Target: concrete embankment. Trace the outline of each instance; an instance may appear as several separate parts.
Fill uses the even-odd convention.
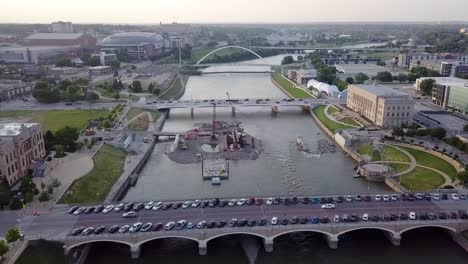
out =
[[[123,198],[126,192],[131,186],[135,185],[138,179],[139,175],[141,171],[144,167],[147,161],[151,155],[157,142],[158,142],[158,137],[154,136],[150,143],[137,157],[138,161],[133,166],[129,168],[125,171],[114,185],[103,203],[112,203],[119,200]],[[161,131],[168,116],[169,111],[165,111],[157,120],[153,131]]]

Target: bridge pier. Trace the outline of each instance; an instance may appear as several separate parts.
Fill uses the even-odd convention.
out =
[[[195,117],[194,116],[194,108],[191,108],[191,118]]]
[[[336,249],[338,248],[338,244],[339,240],[337,236],[334,236],[324,235],[326,241],[328,245],[331,249]]]
[[[207,255],[207,243],[205,242],[200,241],[198,245],[199,249],[199,255],[203,255],[201,256]]]
[[[278,106],[276,105],[272,105],[272,112],[274,113],[278,113]]]
[[[130,248],[131,258],[134,259],[138,259],[140,257],[141,251],[141,247],[139,246],[133,246]]]
[[[232,112],[232,116],[235,117],[236,115],[235,107],[233,106],[231,110]]]
[[[271,253],[272,252],[273,252],[274,247],[274,243],[273,239],[264,239],[264,248],[265,252]]]
[[[385,232],[386,237],[388,238],[392,245],[396,246],[400,246],[401,239],[401,235],[399,234],[389,233],[391,232]]]

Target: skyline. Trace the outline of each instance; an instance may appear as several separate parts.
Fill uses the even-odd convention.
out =
[[[184,23],[289,23],[374,22],[467,22],[468,18],[464,12],[468,7],[468,1],[462,3],[458,0],[447,0],[443,2],[432,0],[414,0],[410,2],[403,0],[386,1],[378,0],[336,0],[332,2],[326,2],[319,0],[291,0],[286,4],[280,0],[227,0],[223,1],[209,0],[178,0],[176,4],[170,1],[128,0],[102,0],[98,2],[90,0],[80,0],[78,5],[73,6],[69,1],[47,0],[47,6],[42,2],[31,0],[17,0],[13,2],[3,3],[0,13],[0,23],[48,23],[59,20],[70,21],[77,23],[144,24],[154,24],[175,22]]]

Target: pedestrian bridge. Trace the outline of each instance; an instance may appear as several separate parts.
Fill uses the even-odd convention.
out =
[[[83,245],[95,242],[111,242],[124,244],[129,246],[132,258],[139,258],[142,245],[150,241],[167,238],[178,238],[191,240],[198,243],[199,251],[201,255],[207,254],[208,244],[211,240],[221,237],[231,235],[249,235],[257,237],[263,241],[265,252],[273,252],[275,238],[280,236],[297,232],[310,232],[322,234],[327,242],[330,248],[335,249],[338,247],[340,236],[353,231],[369,229],[380,230],[385,234],[393,245],[398,246],[404,233],[413,229],[435,227],[444,229],[457,241],[463,231],[468,230],[468,221],[464,220],[413,221],[388,222],[370,222],[348,223],[295,225],[234,228],[196,229],[192,230],[170,231],[161,231],[145,233],[121,234],[110,234],[83,236],[68,236],[58,237],[48,240],[53,240],[63,242],[65,253],[68,254],[74,249]],[[462,240],[461,244],[468,252],[468,244],[466,240]]]

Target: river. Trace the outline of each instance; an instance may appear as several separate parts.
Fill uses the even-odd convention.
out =
[[[317,140],[326,138],[309,115],[296,108],[280,108],[279,114],[273,115],[268,108],[239,109],[235,118],[242,122],[248,133],[264,140],[265,150],[257,161],[246,161],[230,162],[231,177],[218,187],[211,186],[210,182],[203,182],[201,178],[201,168],[199,164],[181,165],[170,161],[164,153],[170,142],[158,143],[136,185],[130,189],[124,200],[156,200],[189,199],[212,197],[226,197],[348,193],[388,191],[385,186],[353,178],[352,170],[354,163],[341,152],[323,155],[319,158],[313,158],[298,152],[295,146],[296,136],[302,136],[309,147],[313,147]],[[446,233],[438,229],[418,229],[404,233],[401,247],[392,246],[382,232],[373,230],[355,231],[340,237],[340,244],[337,250],[329,249],[321,235],[310,233],[299,233],[278,237],[275,241],[275,249],[273,253],[264,253],[261,241],[254,241],[249,250],[244,250],[246,242],[253,238],[240,235],[219,238],[208,243],[208,256],[199,256],[197,243],[182,239],[162,239],[146,243],[143,247],[141,257],[137,260],[130,260],[128,246],[109,243],[95,243],[86,262],[92,264],[157,263],[193,263],[258,264],[308,263],[331,264],[414,263],[434,264],[445,263],[458,264],[467,263],[468,254],[452,241]],[[215,74],[190,77],[183,100],[198,99],[225,99],[228,91],[231,98],[243,98],[247,97],[280,99],[285,98],[284,94],[271,83],[269,74]],[[194,123],[212,120],[211,109],[197,110],[192,120],[189,111],[181,110],[172,111],[164,127],[165,131],[190,129]],[[232,119],[230,109],[217,109],[217,119]],[[258,247],[258,254],[249,260],[247,252],[256,252]],[[282,56],[267,59],[279,62]]]

